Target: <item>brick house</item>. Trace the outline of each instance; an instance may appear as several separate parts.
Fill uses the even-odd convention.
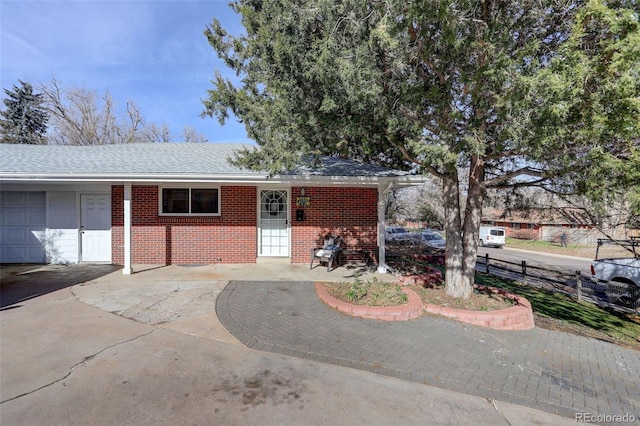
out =
[[[505,227],[506,236],[523,239],[559,242],[560,235],[565,234],[571,236],[571,241],[589,243],[598,236],[589,218],[584,212],[577,209],[565,208],[549,208],[527,211],[506,211],[495,209],[485,209],[483,213],[482,224],[487,225]]]
[[[344,240],[343,246],[350,251],[367,251],[384,268],[384,203],[378,201],[389,189],[421,183],[422,179],[405,173],[332,157],[324,157],[317,166],[301,166],[290,172],[276,176],[243,170],[231,166],[227,160],[241,144],[187,144],[171,143],[92,146],[64,146],[0,145],[0,263],[57,263],[104,262],[124,265],[124,274],[131,273],[131,264],[176,264],[253,263],[262,258],[287,258],[293,263],[308,263],[310,248],[320,246],[326,233],[340,234]]]

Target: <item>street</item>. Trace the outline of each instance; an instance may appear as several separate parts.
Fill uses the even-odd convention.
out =
[[[582,297],[589,299],[598,304],[612,303],[628,307],[625,303],[619,303],[620,296],[626,294],[625,292],[611,291],[608,286],[596,281],[590,273],[590,260],[582,258],[507,248],[483,248],[479,248],[478,260],[476,268],[480,272],[486,272],[486,260],[482,257],[489,255],[490,274],[518,281],[523,279],[521,262],[526,261],[526,280],[529,285],[566,292],[573,294],[578,284],[576,271],[580,271],[580,284]]]
[[[491,259],[497,259],[520,264],[523,260],[529,265],[547,267],[547,268],[560,270],[569,273],[573,273],[578,269],[583,276],[590,277],[590,260],[581,258],[536,252],[510,248],[505,246],[504,248],[500,248],[478,247],[478,256],[485,256],[487,253]]]

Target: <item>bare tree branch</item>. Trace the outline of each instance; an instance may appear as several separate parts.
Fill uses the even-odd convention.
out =
[[[142,142],[172,142],[173,138],[169,126],[165,123],[160,125],[152,124],[145,125],[145,121],[139,108],[135,102],[127,101],[125,111],[119,111],[111,93],[107,91],[101,95],[94,91],[74,87],[64,90],[54,77],[48,85],[40,85],[45,99],[44,104],[50,115],[50,130],[48,135],[49,143],[67,145],[89,145],[118,144]],[[191,128],[185,127],[183,136],[186,142],[206,142],[206,138]]]
[[[527,166],[502,175],[494,178],[485,180],[483,183],[484,187],[487,188],[495,187],[511,179],[521,176],[542,177],[542,170],[532,168]]]

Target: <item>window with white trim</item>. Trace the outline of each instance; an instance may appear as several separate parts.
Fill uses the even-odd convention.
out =
[[[160,215],[184,215],[215,216],[220,215],[220,193],[219,188],[201,187],[164,187],[160,189],[160,196],[159,211]]]

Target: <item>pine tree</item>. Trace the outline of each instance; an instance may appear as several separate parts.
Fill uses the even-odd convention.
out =
[[[14,85],[12,90],[3,89],[7,97],[3,101],[5,108],[0,114],[2,118],[0,121],[0,143],[26,144],[47,144],[45,136],[47,129],[47,123],[49,116],[43,105],[43,95],[39,93],[34,94],[32,85],[23,81],[19,80],[21,87]]]
[[[486,191],[533,186],[559,192],[582,194],[603,200],[615,190],[632,190],[640,207],[638,172],[640,168],[640,102],[640,27],[635,0],[593,0],[577,2],[557,0],[435,0],[431,1],[393,0],[291,0],[269,1],[237,0],[230,5],[241,16],[245,32],[235,37],[214,20],[204,33],[219,56],[237,77],[232,81],[218,71],[205,102],[205,114],[223,123],[232,115],[246,125],[248,134],[261,148],[242,150],[234,160],[236,165],[277,173],[288,169],[310,155],[335,155],[400,169],[428,173],[441,179],[447,247],[445,286],[449,296],[469,298],[473,290],[479,230]]]

